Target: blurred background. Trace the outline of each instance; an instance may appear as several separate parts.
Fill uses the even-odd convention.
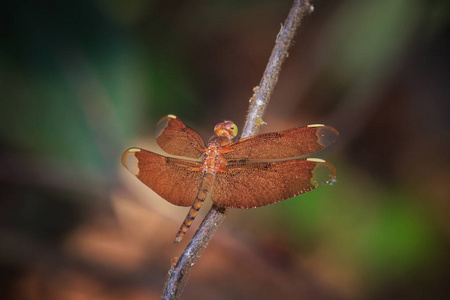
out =
[[[165,202],[126,171],[119,161],[124,150],[136,146],[162,153],[156,145],[154,132],[157,121],[166,114],[175,114],[208,140],[216,123],[229,118],[242,128],[253,86],[258,86],[277,34],[293,2],[289,0],[203,1],[100,0],[90,1],[17,0],[5,3],[1,12],[2,45],[0,55],[0,299],[38,299],[159,299],[172,257],[179,256],[202,218],[197,219],[182,244],[171,243],[188,210]],[[276,131],[313,123],[324,123],[339,129],[341,136],[335,146],[313,156],[329,160],[338,171],[337,183],[277,204],[252,210],[232,210],[194,268],[182,299],[445,299],[450,293],[450,170],[450,58],[450,3],[446,0],[382,0],[374,1],[340,0],[330,1],[316,0],[314,13],[305,20],[283,69],[280,79],[264,118],[267,123],[260,132]],[[202,209],[203,216],[210,206],[207,202]]]

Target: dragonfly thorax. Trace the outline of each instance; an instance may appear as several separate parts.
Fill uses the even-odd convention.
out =
[[[203,163],[202,164],[202,168],[203,172],[214,174],[215,174],[220,167],[221,165],[226,164],[226,160],[223,157],[220,152],[220,148],[221,146],[220,142],[215,139],[213,139],[208,145],[208,146],[204,154],[202,159]]]

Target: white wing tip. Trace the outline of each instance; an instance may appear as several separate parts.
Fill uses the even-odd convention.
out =
[[[322,163],[326,162],[325,160],[317,158],[308,158],[305,160],[315,162]]]

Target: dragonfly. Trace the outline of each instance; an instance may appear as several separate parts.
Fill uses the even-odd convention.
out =
[[[175,115],[167,115],[158,122],[156,128],[156,142],[163,151],[170,155],[191,158],[187,159],[160,155],[140,148],[131,148],[125,151],[122,158],[123,165],[142,182],[167,201],[178,206],[191,207],[175,238],[175,243],[180,242],[194,220],[200,208],[208,195],[217,206],[225,208],[239,208],[243,209],[259,207],[282,201],[312,190],[321,185],[333,183],[336,176],[336,169],[323,159],[313,158],[297,158],[323,149],[334,143],[339,134],[336,129],[322,124],[316,124],[275,132],[256,135],[232,142],[238,131],[237,126],[231,121],[225,121],[217,124],[214,128],[215,134],[207,144],[196,131],[186,125]]]

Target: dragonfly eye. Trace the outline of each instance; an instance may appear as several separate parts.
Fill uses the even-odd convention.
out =
[[[238,129],[236,125],[231,121],[225,121],[218,124],[214,127],[214,131],[217,136],[225,136],[230,138],[231,139],[237,136],[238,132]]]

